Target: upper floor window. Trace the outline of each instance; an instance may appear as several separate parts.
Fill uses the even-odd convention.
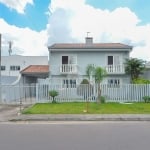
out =
[[[1,66],[1,71],[7,70],[6,69],[6,67],[5,66]]]
[[[19,71],[20,70],[20,66],[10,66],[10,70],[13,71]]]

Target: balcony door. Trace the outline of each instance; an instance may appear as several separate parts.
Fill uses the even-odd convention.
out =
[[[69,56],[62,56],[62,65],[68,64],[69,65],[73,65],[77,64],[77,60],[75,55],[71,55]]]
[[[68,64],[68,56],[62,56],[62,64]]]
[[[107,65],[115,65],[113,66],[117,65],[120,65],[121,63],[120,56],[118,55],[111,55],[107,57]]]
[[[76,56],[72,55],[68,55],[70,56],[62,56],[62,60],[61,73],[70,73],[70,74],[78,72],[77,71],[77,64],[76,66],[77,62]]]
[[[123,71],[122,69],[123,69],[121,65],[121,56],[119,55],[108,55],[107,58],[107,68],[106,66],[108,73],[119,73]]]

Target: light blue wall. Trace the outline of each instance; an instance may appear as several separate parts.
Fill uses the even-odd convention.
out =
[[[129,52],[119,51],[120,52],[115,51],[117,52],[110,52],[106,51],[102,52],[71,52],[65,51],[67,52],[63,51],[65,52],[51,52],[49,59],[50,61],[50,70],[52,75],[60,75],[59,69],[59,65],[60,66],[62,62],[61,62],[62,60],[61,59],[63,55],[65,56],[72,55],[76,55],[77,57],[78,73],[81,75],[85,75],[85,69],[88,64],[94,64],[98,66],[102,66],[102,67],[107,65],[107,56],[110,55],[117,55],[121,56],[122,64],[126,58],[129,58]]]

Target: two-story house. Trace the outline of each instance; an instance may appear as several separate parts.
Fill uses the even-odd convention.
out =
[[[49,60],[50,80],[52,84],[80,84],[83,79],[87,78],[86,73],[86,67],[90,64],[91,64],[105,68],[107,72],[107,76],[103,81],[104,84],[115,84],[119,85],[123,83],[128,83],[130,82],[130,78],[125,73],[125,68],[124,63],[127,58],[129,58],[129,54],[132,49],[132,47],[124,44],[118,43],[93,43],[93,38],[91,37],[86,37],[85,39],[85,43],[57,43],[52,45],[48,47],[49,53]]]

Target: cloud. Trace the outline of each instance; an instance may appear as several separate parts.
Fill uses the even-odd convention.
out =
[[[0,27],[0,32],[2,35],[2,55],[8,55],[8,42],[11,41],[12,41],[13,45],[12,46],[12,54],[35,56],[42,55],[48,55],[47,44],[46,46],[47,36],[47,32],[44,30],[40,32],[37,32],[32,30],[28,28],[21,28],[7,24],[3,19],[0,19],[0,23],[1,29]]]
[[[0,3],[2,3],[8,7],[9,8],[14,9],[19,13],[24,13],[24,10],[27,4],[33,4],[33,0],[0,0]]]
[[[124,7],[117,8],[111,11],[106,9],[106,10],[99,9],[87,4],[85,0],[52,0],[49,6],[50,15],[49,17],[48,33],[49,38],[48,43],[49,45],[58,42],[83,42],[87,32],[90,32],[90,36],[93,36],[95,42],[119,42],[133,46],[134,46],[133,51],[131,54],[132,57],[142,58],[150,61],[150,56],[146,55],[150,50],[149,38],[150,39],[150,24],[140,26],[140,20],[137,15],[128,8]]]
[[[150,35],[150,24],[140,25],[140,20],[136,14],[127,7],[123,7],[117,8],[111,11],[106,9],[104,10],[97,8],[87,4],[85,0],[51,0],[49,7],[49,21],[45,30],[38,32],[32,30],[28,28],[20,28],[16,26],[9,25],[7,22],[0,18],[0,33],[2,33],[2,54],[8,55],[8,41],[12,41],[13,43],[12,49],[14,54],[29,55],[48,55],[47,45],[59,42],[84,42],[85,36],[87,35],[87,31],[91,33],[88,35],[94,37],[94,42],[118,42],[126,44],[133,46],[133,50],[131,53],[131,57],[135,57],[150,61],[150,55],[148,55],[150,51],[150,41],[149,43]],[[14,4],[16,1],[3,0],[4,4],[11,2]],[[20,0],[20,3],[24,2],[32,3],[32,0],[24,1]],[[21,8],[23,9],[25,6]]]

